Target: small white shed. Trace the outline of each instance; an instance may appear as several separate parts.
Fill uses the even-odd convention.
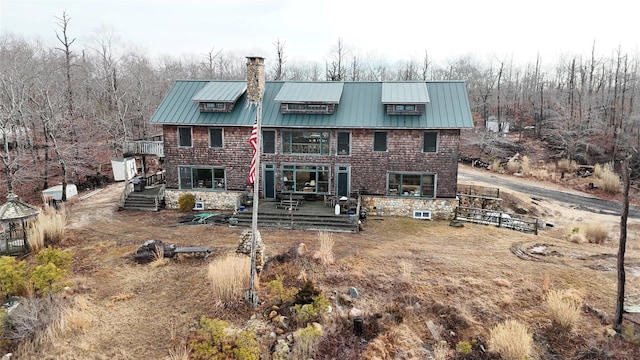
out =
[[[44,190],[43,191],[43,197],[46,201],[46,199],[52,199],[58,201],[62,200],[62,185],[57,185]],[[67,184],[66,189],[66,196],[67,200],[73,197],[78,195],[77,187],[73,184]]]
[[[137,172],[137,168],[135,158],[131,157],[126,158],[116,158],[111,161],[113,174],[115,181],[120,181],[129,180],[136,176]]]

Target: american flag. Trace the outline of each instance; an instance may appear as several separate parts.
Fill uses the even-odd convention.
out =
[[[249,143],[253,151],[248,181],[249,184],[253,184],[255,181],[256,166],[257,150],[257,143],[258,133],[257,122],[253,125],[249,141]]]

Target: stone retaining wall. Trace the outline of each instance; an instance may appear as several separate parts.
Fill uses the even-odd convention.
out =
[[[236,211],[240,206],[245,193],[238,191],[203,191],[189,190],[167,189],[165,191],[165,207],[168,209],[178,209],[178,201],[181,195],[188,193],[194,194],[197,202],[204,202],[204,210],[227,210]]]
[[[372,196],[362,195],[362,207],[369,215],[380,216],[413,216],[413,210],[426,210],[431,211],[432,219],[439,220],[450,220],[454,218],[455,214],[455,209],[458,205],[458,200],[455,198],[430,199],[424,198],[398,197]]]
[[[459,206],[464,207],[483,209],[490,210],[501,211],[502,209],[501,202],[502,204],[502,198],[494,198],[462,194],[458,194],[459,202]]]

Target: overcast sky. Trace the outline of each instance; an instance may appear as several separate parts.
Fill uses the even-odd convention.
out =
[[[556,0],[521,1],[515,0],[370,0],[366,1],[346,0],[109,0],[0,0],[0,32],[13,33],[32,39],[38,37],[47,44],[55,43],[56,19],[65,10],[70,17],[69,34],[78,39],[77,45],[88,48],[96,33],[110,29],[126,43],[156,58],[166,54],[177,56],[184,54],[200,55],[214,49],[275,58],[274,42],[279,38],[285,42],[285,52],[289,61],[298,59],[323,61],[339,37],[363,57],[371,56],[393,60],[414,58],[421,59],[426,49],[432,58],[441,61],[468,54],[482,58],[495,57],[503,59],[512,56],[518,62],[532,61],[539,52],[544,62],[554,62],[563,54],[589,54],[594,40],[598,54],[609,55],[621,45],[624,52],[636,54],[638,46],[637,12],[633,1],[625,0],[592,1]]]

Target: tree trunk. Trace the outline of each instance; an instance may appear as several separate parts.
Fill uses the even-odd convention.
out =
[[[625,285],[625,271],[624,267],[627,235],[627,223],[629,211],[629,185],[630,181],[629,172],[629,158],[627,157],[623,162],[622,167],[623,183],[623,202],[621,219],[620,224],[620,235],[617,262],[617,270],[618,276],[617,289],[616,312],[614,323],[614,330],[620,334],[623,319],[624,307]]]

